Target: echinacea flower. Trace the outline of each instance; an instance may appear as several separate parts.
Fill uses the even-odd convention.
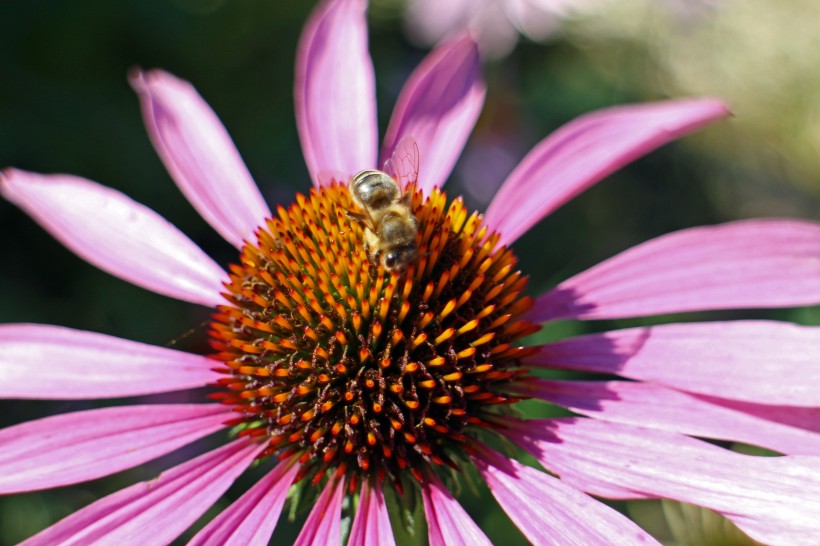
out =
[[[94,502],[29,539],[25,544],[166,544],[198,519],[254,460],[270,471],[194,536],[192,544],[267,544],[294,483],[314,503],[296,544],[338,544],[344,500],[352,518],[348,545],[394,544],[384,490],[402,501],[420,496],[432,545],[483,544],[488,539],[455,500],[448,484],[473,467],[513,522],[535,544],[647,544],[655,541],[630,520],[588,495],[617,499],[669,498],[703,506],[723,514],[756,540],[778,544],[809,544],[820,532],[820,437],[818,433],[820,329],[770,321],[671,324],[594,334],[527,348],[519,340],[549,320],[630,317],[696,310],[810,305],[820,302],[820,225],[796,220],[752,220],[686,230],[646,242],[572,278],[534,299],[522,295],[528,278],[517,269],[511,244],[544,216],[632,159],[727,114],[716,100],[673,101],[608,109],[579,118],[543,141],[510,174],[484,215],[468,214],[459,198],[448,203],[441,189],[476,119],[484,98],[476,46],[468,37],[440,45],[413,74],[400,96],[378,158],[374,90],[362,0],[327,0],[315,10],[300,41],[295,90],[298,128],[314,187],[290,206],[269,211],[220,121],[189,84],[161,71],[134,74],[151,140],[177,184],[203,217],[241,253],[227,274],[169,222],[118,192],[68,175],[41,175],[10,169],[2,172],[0,191],[78,255],[114,275],[161,294],[215,308],[210,335],[215,354],[206,357],[55,326],[19,324],[0,326],[0,395],[9,398],[112,398],[210,386],[218,403],[129,405],[58,415],[0,430],[0,491],[7,494],[79,483],[134,467],[220,430],[235,433],[223,446]],[[387,271],[369,260],[346,183],[355,172],[381,165],[407,135],[416,139],[421,158],[418,182],[407,190],[418,225],[418,258],[405,272]],[[524,396],[565,406],[579,417],[523,421],[509,408]],[[746,442],[785,454],[759,458],[729,451],[697,438]],[[630,379],[546,380],[532,374],[538,369],[567,369]],[[497,439],[507,439],[534,456],[552,475],[519,462]]]

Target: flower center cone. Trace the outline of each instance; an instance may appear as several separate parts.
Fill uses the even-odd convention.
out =
[[[515,269],[517,259],[509,248],[497,247],[498,237],[481,225],[481,215],[468,214],[460,198],[446,206],[446,194],[436,189],[427,197],[410,187],[412,210],[418,222],[418,259],[403,271],[388,271],[368,259],[362,226],[347,213],[355,208],[346,186],[335,184],[300,195],[289,209],[282,208],[257,232],[258,244],[245,244],[238,266],[233,264],[225,298],[231,303],[218,307],[209,336],[225,375],[213,397],[236,408],[242,435],[256,436],[270,444],[264,456],[300,457],[301,473],[317,483],[332,473],[351,479],[390,479],[401,493],[407,475],[421,482],[444,465],[457,468],[470,450],[473,436],[494,429],[493,416],[509,414],[510,404],[519,400],[505,387],[528,372],[519,360],[532,351],[514,342],[539,327],[520,318],[533,302],[521,294],[528,279]]]

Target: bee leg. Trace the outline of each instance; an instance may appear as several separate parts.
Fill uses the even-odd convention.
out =
[[[364,231],[364,246],[369,262],[372,267],[370,269],[371,274],[375,273],[376,269],[379,264],[379,258],[381,253],[378,236],[370,229],[366,228]]]
[[[380,250],[377,248],[365,242],[365,249],[367,253],[369,261],[375,265],[379,263]]]
[[[344,212],[349,219],[366,226],[369,225],[369,218],[364,214],[348,210]]]
[[[368,227],[366,227],[364,231],[363,243],[366,250],[369,258],[373,259],[374,255],[378,254],[379,249],[380,247],[379,243],[379,239],[375,232]]]
[[[372,280],[373,279],[376,278],[377,274],[379,261],[380,251],[376,248],[365,242],[364,247],[368,257],[368,274]]]

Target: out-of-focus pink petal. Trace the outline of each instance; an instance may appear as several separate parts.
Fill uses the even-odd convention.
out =
[[[367,3],[363,0],[324,0],[314,11],[307,23],[300,39],[297,53],[295,85],[295,110],[298,130],[307,166],[315,184],[319,184],[319,173],[326,171],[338,171],[349,177],[361,170],[375,167],[378,143],[374,72],[368,48],[366,16]]]
[[[44,418],[0,430],[0,493],[4,494],[62,486],[106,476],[137,465],[163,455],[220,429],[232,415],[223,405],[209,404],[205,405],[151,405],[116,407],[77,412]]]
[[[103,270],[134,284],[164,295],[212,307],[223,302],[220,292],[226,276],[222,269],[185,235],[156,213],[119,192],[84,179],[67,175],[41,175],[9,168],[0,174],[0,194],[26,212],[54,237],[82,258]]]
[[[543,41],[558,30],[562,18],[572,15],[576,11],[582,12],[589,2],[574,0],[508,0],[503,3],[507,16],[523,34],[535,41]]]
[[[212,370],[216,362],[204,357],[166,348],[158,347],[96,333],[48,325],[10,324],[0,326],[0,398],[62,399],[107,398],[142,395],[201,387],[223,376]]]
[[[501,234],[500,244],[509,245],[548,214],[618,169],[666,143],[698,129],[730,113],[721,101],[707,99],[668,101],[649,104],[614,107],[584,115],[563,126],[536,146],[507,178],[486,212],[484,223]]]
[[[722,398],[774,405],[820,407],[820,328],[770,321],[735,321],[725,322],[671,324],[620,330],[571,338],[542,346],[539,353],[527,358],[529,365],[616,374],[632,379],[656,382],[682,390]]]
[[[498,59],[509,54],[518,42],[519,33],[508,15],[510,0],[408,0],[405,15],[405,21],[409,38],[424,45],[431,45],[459,31],[468,30],[477,40],[483,56],[493,59]]]
[[[292,458],[279,464],[229,507],[212,520],[189,542],[187,546],[230,546],[267,545],[274,530],[291,485],[300,468]]]
[[[566,318],[605,319],[631,317],[700,310],[802,306],[820,303],[820,224],[786,220],[752,220],[683,230],[654,239],[626,251],[562,283],[537,299],[531,313],[531,320],[542,321]]]
[[[740,454],[679,434],[582,418],[510,422],[507,433],[528,450],[547,468],[557,474],[566,482],[591,494],[619,498],[669,498],[705,507],[723,514],[755,540],[772,544],[811,544],[809,537],[820,537],[820,457],[806,456],[759,457]]]
[[[191,84],[161,70],[144,71],[136,70],[130,77],[131,84],[139,96],[145,123],[151,140],[169,172],[187,199],[216,231],[237,248],[241,248],[244,240],[254,240],[254,231],[271,213],[226,130],[216,115],[196,91]]]
[[[465,27],[476,7],[487,2],[477,2],[473,0],[455,0],[444,2],[437,0],[410,0],[407,4],[405,15],[405,23],[409,31],[409,39],[418,41],[425,45],[432,45],[461,29]]]
[[[350,536],[347,546],[395,546],[395,541],[382,491],[378,486],[374,487],[366,482],[362,484],[359,506],[350,532]]]
[[[481,75],[481,66],[476,45],[471,38],[465,35],[441,45],[432,52],[413,73],[399,96],[382,148],[382,163],[389,158],[398,142],[405,136],[413,137],[419,146],[420,158],[418,187],[427,193],[435,186],[442,187],[449,176],[474,126],[483,105],[486,90]]]
[[[240,439],[161,473],[156,479],[138,483],[101,499],[60,521],[22,543],[26,546],[80,545],[96,543],[126,545],[135,544],[168,544],[201,516],[224,492],[264,448],[264,444]]]
[[[536,380],[521,386],[521,392],[570,409],[575,412],[601,420],[642,426],[702,437],[743,442],[768,448],[786,454],[820,455],[820,433],[768,419],[763,415],[747,414],[739,408],[717,404],[707,397],[689,394],[648,383],[617,381],[564,381]],[[805,408],[777,407],[781,411],[791,408],[799,416]],[[820,420],[820,410],[815,410],[816,417]]]
[[[327,484],[316,502],[293,546],[325,546],[341,544],[341,508],[344,495],[345,480],[336,480]]]
[[[428,527],[428,538],[430,546],[492,546],[491,542],[444,486],[436,478],[431,478],[422,487],[422,496]]]
[[[477,467],[497,501],[515,524],[532,544],[548,544],[556,546],[596,545],[607,546],[660,544],[628,518],[550,475],[501,456],[497,453],[484,450],[480,456],[474,458]]]

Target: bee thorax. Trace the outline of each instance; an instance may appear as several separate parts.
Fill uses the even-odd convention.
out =
[[[383,218],[379,228],[378,235],[382,240],[390,242],[394,244],[409,244],[415,241],[417,231],[415,219],[410,215],[403,215],[393,212],[389,212]]]

